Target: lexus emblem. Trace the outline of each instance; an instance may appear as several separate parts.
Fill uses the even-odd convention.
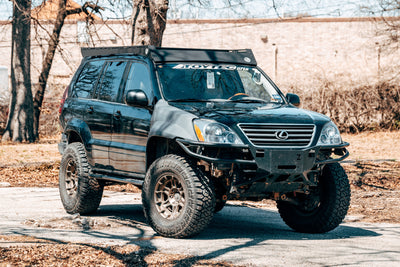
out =
[[[287,140],[289,136],[288,132],[283,130],[279,130],[281,131],[276,131],[275,133],[275,137],[279,140]]]

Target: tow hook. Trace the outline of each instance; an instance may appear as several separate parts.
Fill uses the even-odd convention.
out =
[[[281,194],[277,192],[275,192],[274,195],[274,200],[277,201],[279,200],[286,201],[288,198],[286,194]]]

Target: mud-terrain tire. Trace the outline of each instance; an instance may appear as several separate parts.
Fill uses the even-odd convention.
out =
[[[324,168],[321,176],[319,180],[319,202],[313,210],[306,210],[299,206],[283,201],[278,201],[277,206],[281,217],[286,224],[293,229],[299,232],[308,233],[324,233],[335,229],[342,221],[346,215],[350,204],[350,187],[348,178],[343,168],[337,163],[327,164]]]
[[[183,157],[171,154],[161,157],[152,164],[147,172],[142,189],[142,200],[144,213],[151,227],[159,234],[166,237],[181,238],[192,236],[198,233],[208,226],[213,217],[215,205],[215,198],[212,184],[208,177],[201,172],[198,168],[192,165]]]
[[[67,146],[62,157],[60,165],[59,176],[59,191],[62,203],[67,213],[73,214],[77,213],[82,214],[89,214],[95,212],[99,206],[101,201],[104,186],[96,179],[89,176],[90,172],[90,166],[87,159],[86,151],[82,143],[72,143]]]

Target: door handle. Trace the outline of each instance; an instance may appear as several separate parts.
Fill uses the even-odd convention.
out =
[[[116,111],[114,114],[114,118],[116,119],[120,119],[121,117],[121,112],[120,111]]]
[[[89,107],[88,107],[86,111],[88,112],[86,113],[92,114],[94,111],[93,107],[91,106]]]

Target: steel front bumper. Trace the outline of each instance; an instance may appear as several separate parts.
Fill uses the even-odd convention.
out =
[[[324,146],[301,148],[261,148],[244,145],[222,144],[212,144],[187,140],[177,139],[177,143],[189,156],[207,161],[211,163],[228,163],[257,165],[257,167],[273,174],[301,174],[317,165],[321,165],[341,161],[349,156],[349,151],[345,148],[350,144],[345,142],[339,145],[331,146]],[[330,151],[337,157],[320,160],[318,156],[321,151]]]

